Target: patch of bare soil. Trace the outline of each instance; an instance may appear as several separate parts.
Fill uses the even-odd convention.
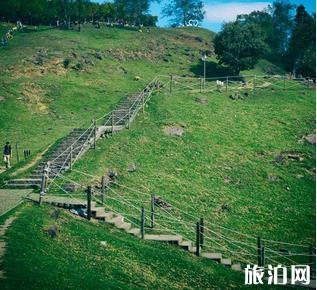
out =
[[[25,83],[23,89],[23,99],[27,105],[31,107],[33,111],[40,113],[44,113],[44,114],[48,113],[48,108],[46,103],[44,102],[43,97],[45,91],[37,85],[33,83]]]

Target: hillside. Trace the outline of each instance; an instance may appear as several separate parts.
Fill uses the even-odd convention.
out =
[[[147,218],[152,194],[170,206],[167,210],[157,209],[156,223],[171,232],[181,234],[191,240],[195,241],[195,222],[204,217],[207,238],[205,246],[236,260],[243,254],[243,263],[257,258],[256,240],[259,235],[267,248],[267,263],[273,263],[283,246],[292,252],[287,243],[299,245],[307,255],[310,244],[315,245],[315,147],[305,141],[304,137],[315,132],[315,91],[299,83],[294,88],[292,80],[284,80],[285,89],[272,86],[274,79],[263,78],[264,87],[258,89],[246,86],[232,91],[216,90],[207,93],[185,89],[193,79],[176,79],[171,94],[166,87],[155,93],[145,107],[145,112],[138,115],[129,129],[98,141],[96,150],[89,150],[74,166],[73,170],[55,182],[62,187],[72,179],[83,185],[100,185],[100,178],[111,170],[119,173],[116,182],[106,194],[106,207],[128,215],[137,224],[139,220],[141,207],[145,205]],[[162,29],[152,28],[141,31],[115,28],[99,29],[87,26],[82,32],[57,30],[44,27],[35,32],[31,31],[17,34],[7,47],[0,47],[0,140],[8,140],[22,148],[31,148],[32,157],[0,175],[0,180],[24,176],[31,171],[30,164],[40,162],[40,153],[53,146],[73,128],[86,128],[93,118],[101,116],[113,109],[121,98],[138,92],[157,75],[163,75],[162,80],[169,81],[168,73],[184,77],[200,77],[203,69],[200,58],[204,52],[208,52],[207,73],[209,77],[229,74],[228,70],[218,65],[213,54],[212,41],[214,34],[206,30],[195,28]],[[21,273],[31,265],[39,265],[22,278],[29,283],[35,283],[36,273],[48,267],[52,277],[65,270],[72,278],[61,277],[62,285],[82,286],[89,289],[113,284],[116,279],[121,283],[118,288],[139,288],[149,284],[156,288],[200,288],[243,289],[243,276],[216,264],[193,258],[179,250],[165,245],[140,241],[103,224],[90,224],[83,220],[74,219],[64,212],[60,220],[61,236],[55,240],[49,240],[40,230],[50,224],[49,207],[36,208],[27,205],[21,208],[21,217],[8,235],[9,241],[19,249],[15,254],[12,245],[4,261],[4,268],[8,270],[8,289],[13,289],[19,281],[14,280],[12,268],[19,260]],[[277,66],[263,60],[248,74],[283,73]],[[37,257],[31,249],[19,248],[19,238],[26,244],[34,244],[34,249],[45,248]],[[113,244],[106,258],[102,256],[103,250],[98,246],[101,239]],[[95,277],[89,282],[79,276],[84,271]],[[43,279],[38,280],[37,288],[49,287]],[[20,261],[19,256],[25,249],[29,260]],[[58,187],[52,186],[50,193],[64,194]],[[98,248],[96,255],[87,245],[91,243]],[[244,97],[237,100],[232,99],[234,92]],[[79,188],[72,194],[83,195],[83,190]],[[147,264],[148,256],[156,260],[153,264]],[[171,260],[176,270],[170,275]],[[104,273],[106,267],[113,273],[108,276]],[[307,256],[295,262],[306,263]],[[83,267],[84,263],[91,263],[95,267]],[[64,255],[69,261],[64,267]],[[188,279],[188,271],[195,275]],[[125,265],[131,265],[128,274]],[[194,79],[198,87],[200,79]],[[80,238],[73,243],[72,237]],[[119,250],[126,247],[126,253]],[[57,252],[59,258],[52,257]],[[93,257],[101,263],[96,264]]]

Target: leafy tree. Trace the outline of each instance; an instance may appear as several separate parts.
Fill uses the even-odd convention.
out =
[[[199,0],[172,0],[164,7],[162,12],[165,17],[172,17],[171,21],[170,21],[173,26],[176,26],[181,25],[186,26],[190,20],[196,20],[200,23],[203,21],[205,12],[203,6],[203,2]]]
[[[288,67],[295,75],[299,73],[303,75],[315,76],[316,48],[316,29],[315,31],[316,24],[316,20],[315,15],[312,16],[308,14],[304,6],[300,4],[297,8],[296,14],[294,20],[294,25],[289,43],[289,47],[287,53]]]
[[[267,53],[268,47],[265,41],[265,35],[259,25],[250,23],[231,22],[224,25],[222,31],[216,35],[214,42],[215,50],[219,63],[227,65],[235,74],[239,74],[241,70],[249,69],[253,68],[257,61]]]
[[[268,11],[269,11],[272,17],[273,30],[270,36],[269,42],[272,49],[273,54],[277,55],[278,57],[286,52],[289,37],[293,24],[291,13],[295,6],[291,4],[288,0],[276,0],[272,5],[268,7]]]

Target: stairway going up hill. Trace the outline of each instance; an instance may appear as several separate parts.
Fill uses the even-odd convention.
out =
[[[74,163],[89,149],[95,147],[95,142],[102,136],[106,136],[130,126],[130,124],[134,119],[141,108],[144,108],[145,103],[148,101],[153,91],[159,89],[160,85],[156,77],[138,94],[136,94],[123,98],[116,107],[116,108],[105,116],[96,121],[101,121],[101,124],[94,123],[85,129],[79,128],[73,129],[55,148],[50,151],[36,167],[28,177],[18,179],[14,179],[7,181],[6,185],[11,188],[37,188],[41,187],[42,179],[45,167],[49,167],[48,178],[54,178],[59,174],[71,168]]]

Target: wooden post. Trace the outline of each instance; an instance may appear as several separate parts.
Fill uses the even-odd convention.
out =
[[[196,256],[200,256],[200,222],[197,222],[196,225],[196,253],[195,251]]]
[[[129,108],[128,115],[128,129],[130,129],[130,122],[131,112],[131,108]]]
[[[71,145],[70,150],[70,170],[72,170],[73,160],[73,145]]]
[[[228,75],[226,78],[226,93],[228,90]]]
[[[257,250],[258,262],[258,266],[261,266],[262,263],[261,258],[261,240],[259,236],[257,239]]]
[[[171,73],[170,78],[170,87],[169,92],[172,93],[172,84],[173,80],[173,76]]]
[[[313,245],[309,245],[309,259],[308,264],[310,267],[311,275],[314,276],[316,271],[316,256],[315,251]]]
[[[144,239],[145,229],[144,231],[145,221],[145,211],[143,206],[141,209],[141,220],[140,229],[141,235],[141,239]]]
[[[47,185],[48,173],[49,169],[49,165],[50,164],[46,163],[43,170],[41,182],[41,186],[39,200],[39,204],[41,204],[42,200],[43,196],[44,197]]]
[[[114,111],[112,111],[112,135],[114,132]]]
[[[97,131],[96,125],[96,121],[94,118],[93,122],[94,126],[93,124],[94,128],[94,141],[93,148],[96,149],[96,129]]]
[[[102,186],[101,191],[101,200],[102,204],[104,204],[105,192],[105,188],[106,184],[105,186],[106,181],[106,177],[104,176],[102,176],[101,185]]]
[[[155,208],[155,197],[153,194],[151,197],[151,218],[150,216],[151,220],[151,228],[154,228],[154,224],[155,218],[154,214]]]
[[[86,191],[87,195],[87,219],[90,220],[91,220],[91,204],[92,190],[91,186],[88,186],[87,189],[87,193]]]
[[[16,155],[17,163],[19,163],[19,157],[18,146],[18,142],[16,142]]]
[[[265,267],[265,248],[263,244],[261,247],[261,266],[260,264],[261,267]]]
[[[203,218],[200,218],[200,244],[202,248],[204,241],[204,222]]]

